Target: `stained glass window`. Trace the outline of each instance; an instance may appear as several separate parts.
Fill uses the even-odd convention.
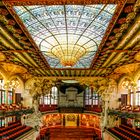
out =
[[[92,88],[91,87],[87,87],[85,91],[85,105],[98,105],[99,103],[99,95],[95,93],[94,92]]]
[[[8,91],[8,104],[12,104],[13,100],[13,95],[12,91]]]
[[[137,87],[136,100],[136,105],[139,106],[140,106],[140,80],[138,80],[137,83],[138,89]]]
[[[1,90],[1,95],[2,99],[1,103],[4,104],[6,104],[6,92],[3,90]]]
[[[106,4],[108,5],[100,4],[94,5],[60,5],[46,6],[42,5],[36,6],[14,6],[15,11],[21,19],[31,35],[33,39],[40,49],[51,67],[56,68],[64,68],[69,66],[73,68],[89,68],[96,52],[101,42],[110,21],[114,13],[116,6],[115,4]]]
[[[2,79],[0,79],[0,104],[7,104],[7,100],[8,102],[8,104],[12,104],[13,100],[13,96],[12,89],[8,88],[10,89],[7,91],[5,90],[4,85],[4,80]],[[8,91],[8,95],[7,93]]]
[[[56,105],[58,101],[58,88],[54,86],[55,87],[52,87],[51,91],[46,95],[43,97],[43,95],[40,99],[40,104],[44,104],[43,103],[46,105]]]

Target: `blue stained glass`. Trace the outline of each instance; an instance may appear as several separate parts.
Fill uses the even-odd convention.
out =
[[[47,6],[43,5],[35,6],[14,6],[15,11],[21,19],[27,28],[33,39],[40,49],[51,67],[56,68],[67,68],[67,63],[72,63],[71,68],[89,68],[96,52],[101,42],[110,21],[113,15],[116,8],[116,4],[106,4],[108,5],[100,4],[95,5],[85,5],[87,6],[79,5],[59,5]]]

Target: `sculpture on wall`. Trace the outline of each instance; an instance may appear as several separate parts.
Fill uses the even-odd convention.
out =
[[[34,78],[33,82],[30,87],[29,92],[31,95],[33,99],[32,105],[34,109],[34,113],[29,115],[24,115],[21,117],[24,122],[25,126],[26,125],[32,126],[38,133],[39,131],[41,126],[43,125],[42,120],[42,115],[40,111],[39,110],[39,97],[42,95],[48,94],[54,84],[52,80],[49,80],[41,78]]]
[[[33,96],[38,95],[38,96],[43,94],[47,94],[50,90],[53,85],[54,85],[53,81],[45,79],[37,79],[37,77],[33,85],[30,89],[30,94]]]
[[[33,127],[35,130],[36,132],[37,130],[37,134],[38,136],[41,127],[43,126],[42,115],[40,111],[38,109],[39,103],[38,105],[38,100],[34,99],[33,103],[34,113],[32,114],[25,115],[21,116],[21,118],[22,124]]]

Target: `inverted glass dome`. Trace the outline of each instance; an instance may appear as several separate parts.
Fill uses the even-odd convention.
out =
[[[101,42],[110,21],[117,5],[111,4],[106,5],[102,4],[97,4],[95,5],[86,5],[88,6],[80,5],[60,5],[46,6],[42,5],[36,6],[14,6],[15,11],[21,19],[31,35],[33,39],[40,49],[51,67],[54,68],[65,68],[69,67],[74,68],[89,68],[96,52]]]

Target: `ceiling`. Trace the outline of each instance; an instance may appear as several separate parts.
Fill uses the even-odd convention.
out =
[[[75,68],[89,68],[96,52],[99,46],[104,35],[106,29],[114,13],[116,6],[115,4],[99,4],[97,5],[86,5],[88,6],[80,5],[56,5],[48,6],[44,5],[34,6],[14,6],[15,11],[20,18],[32,37],[35,42],[43,54],[49,64],[51,68],[68,68],[66,67]]]
[[[12,68],[6,71],[11,71],[13,67],[19,67],[20,71],[18,70],[11,73],[19,73],[23,76],[28,75],[50,77],[110,77],[117,78],[123,74],[121,67],[136,63],[137,67],[138,67],[140,59],[139,60],[140,40],[140,16],[138,7],[135,6],[136,0],[110,0],[106,1],[102,0],[98,0],[94,1],[90,0],[59,0],[55,1],[51,0],[39,0],[41,1],[33,0],[20,0],[20,2],[17,0],[3,0],[0,4],[0,64],[2,68],[6,70],[10,64]],[[42,25],[42,31],[41,29],[32,34],[31,34],[29,30],[33,29],[33,24],[29,22],[22,23],[26,16],[33,13],[28,9],[32,9],[34,5],[39,5],[35,7],[41,8],[46,8],[48,11],[50,6],[54,11],[58,8],[65,10],[63,16],[59,17],[60,21],[64,22],[65,32],[66,33],[62,34],[63,30],[62,31],[63,26],[56,25],[54,29],[50,28],[47,28]],[[98,23],[102,26],[98,26],[96,19],[86,17],[86,19],[82,18],[85,14],[81,12],[80,17],[78,14],[74,21],[76,22],[84,20],[87,25],[76,26],[73,30],[70,21],[70,15],[68,15],[69,11],[68,9],[72,9],[79,7],[80,10],[85,8],[87,8],[89,13],[94,11],[96,6],[103,7],[101,8],[97,8],[98,14],[96,14],[100,17],[100,12],[104,13],[104,17],[107,16],[109,20],[105,25],[101,19]],[[77,46],[84,47],[85,53],[83,50],[79,51],[76,55],[69,57],[76,57],[76,63],[71,67],[62,66],[61,58],[65,56],[65,53],[61,54],[59,50],[64,51],[62,46],[66,46],[68,50],[69,43],[69,39],[72,47],[75,53],[74,47]],[[104,12],[104,8],[109,7],[109,5],[115,5],[114,9],[111,13],[109,18],[106,12]],[[104,30],[100,35],[99,31],[88,27],[92,23],[100,28],[99,29],[103,28]],[[57,19],[54,14],[50,15],[51,22],[54,26]],[[50,48],[42,45],[44,40],[45,43],[53,43]],[[39,19],[34,19],[36,24],[42,24]],[[19,17],[17,14],[18,12],[19,16],[24,10],[25,16],[23,19],[22,15]],[[57,48],[57,52],[53,52],[53,48],[58,47],[58,43],[61,48]],[[43,19],[46,23],[46,18],[44,15]],[[89,46],[88,42],[91,42],[91,49]],[[74,34],[74,32],[80,32],[80,34]],[[38,33],[44,32],[43,36]],[[50,36],[50,40],[45,36]],[[91,33],[86,31],[90,29]],[[103,4],[97,6],[96,4]],[[27,27],[31,24],[30,28]],[[41,40],[37,39],[41,37]],[[56,30],[58,32],[55,34]],[[96,37],[97,33],[99,35]],[[17,13],[15,11],[16,8]],[[19,9],[23,9],[19,11]]]

